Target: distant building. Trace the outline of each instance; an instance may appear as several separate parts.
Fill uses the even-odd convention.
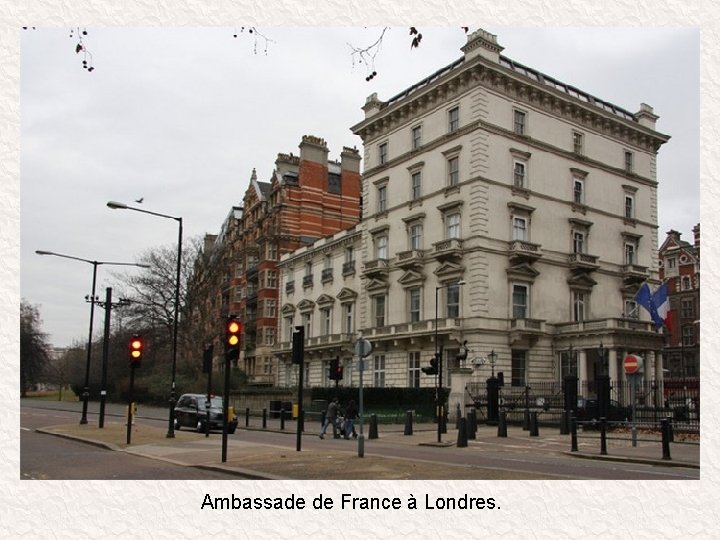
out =
[[[277,266],[280,256],[336,232],[356,225],[360,219],[360,155],[356,149],[344,148],[339,162],[328,160],[328,149],[325,140],[312,136],[304,136],[300,145],[300,155],[278,154],[270,181],[259,181],[254,169],[241,204],[233,207],[225,220],[219,235],[208,237],[196,273],[195,287],[204,292],[198,298],[207,298],[195,315],[196,324],[203,328],[201,340],[214,344],[215,359],[222,358],[224,322],[230,314],[242,318],[245,333],[239,366],[247,373],[250,383],[268,385],[276,384],[277,368],[273,349],[277,340],[279,305],[278,288],[280,284]]]
[[[282,301],[281,341],[276,350],[283,364],[289,362],[290,326],[306,324],[308,375],[313,384],[323,384],[326,363],[338,355],[348,367],[353,355],[353,342],[361,334],[375,346],[364,379],[369,386],[433,386],[435,379],[420,372],[438,348],[443,350],[446,382],[466,341],[470,359],[487,361],[478,376],[490,376],[489,358],[495,360],[494,370],[504,372],[506,385],[522,387],[533,381],[560,381],[566,375],[576,375],[583,384],[605,373],[614,381],[625,381],[622,360],[629,351],[645,356],[645,379],[661,379],[663,340],[644,313],[638,314],[633,298],[641,282],[659,283],[657,239],[657,150],[670,138],[655,130],[657,115],[644,103],[635,114],[504,56],[495,36],[481,30],[469,36],[461,58],[385,101],[372,94],[364,105],[365,119],[351,128],[364,142],[362,187],[363,219],[352,233],[337,235],[285,256],[281,262]],[[357,273],[338,281],[336,275],[346,244],[353,246]],[[315,280],[323,260],[333,272],[333,283],[299,288],[299,280]],[[343,336],[350,304],[356,334]],[[354,372],[346,367],[343,384],[355,384]]]
[[[668,283],[671,313],[671,329],[665,350],[666,362],[666,376],[676,378],[699,377],[700,371],[700,223],[693,228],[694,240],[692,244],[682,240],[680,232],[673,230],[666,232],[667,236],[659,250],[660,278]]]

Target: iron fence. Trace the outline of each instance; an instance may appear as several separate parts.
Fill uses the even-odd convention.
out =
[[[685,378],[683,379],[667,379],[663,381],[640,381],[634,384],[630,381],[613,381],[610,390],[610,406],[616,410],[625,410],[623,421],[630,422],[635,421],[636,426],[651,429],[660,429],[662,420],[669,417],[675,430],[682,431],[699,432],[700,408],[699,382],[697,378]],[[498,409],[505,411],[509,422],[527,422],[528,415],[536,411],[540,423],[559,425],[563,418],[565,399],[562,381],[532,381],[524,386],[503,385],[499,389]],[[468,383],[466,390],[471,398],[479,419],[486,419],[488,402],[487,385],[485,381]],[[578,399],[597,399],[597,385],[595,381],[581,381],[578,385]]]

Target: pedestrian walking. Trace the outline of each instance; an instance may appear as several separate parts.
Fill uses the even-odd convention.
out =
[[[353,438],[357,438],[357,433],[355,432],[354,423],[355,420],[358,416],[358,410],[354,400],[350,400],[347,407],[345,415],[344,434],[344,439],[349,439],[352,434]]]
[[[320,432],[319,437],[324,440],[324,435],[326,431],[329,424],[332,424],[333,428],[333,434],[334,438],[339,438],[337,430],[337,421],[339,410],[339,401],[337,397],[334,397],[327,409],[325,421]]]

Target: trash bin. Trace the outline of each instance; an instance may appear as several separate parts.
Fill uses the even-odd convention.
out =
[[[297,419],[299,415],[299,408],[298,404],[292,404],[292,417],[293,419]]]

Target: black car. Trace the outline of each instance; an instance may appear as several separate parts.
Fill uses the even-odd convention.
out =
[[[179,399],[174,409],[174,426],[177,431],[183,427],[196,429],[199,432],[204,432],[208,421],[208,404],[209,406],[209,429],[222,429],[223,423],[223,399],[219,396],[211,396],[209,403],[205,394],[183,394]],[[236,415],[232,413],[232,417],[228,421],[228,433],[234,433],[238,424],[238,420]]]
[[[578,405],[575,416],[578,421],[585,422],[599,422],[601,417],[599,400],[595,399],[590,399],[578,398]],[[607,421],[622,422],[632,419],[632,408],[623,406],[614,400],[610,400],[606,417]]]

